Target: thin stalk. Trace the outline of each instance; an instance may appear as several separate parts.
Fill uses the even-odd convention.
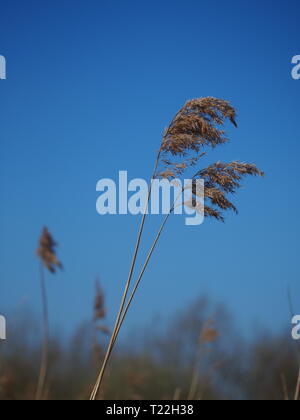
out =
[[[145,263],[140,274],[132,292],[126,305],[124,310],[121,314],[120,319],[112,335],[111,340],[111,345],[110,345],[105,358],[105,364],[103,364],[99,377],[102,381],[105,371],[107,364],[109,361],[116,341],[127,314],[130,306],[138,288],[144,274],[149,263],[151,257],[154,251],[158,241],[160,237],[164,227],[166,225],[167,221],[171,214],[170,212],[165,219],[154,242],[148,255]],[[97,394],[93,393],[90,400],[95,400]],[[100,387],[101,381],[99,385]]]
[[[154,241],[148,254],[145,262],[140,273],[136,283],[130,296],[127,303],[121,318],[117,329],[115,334],[113,346],[114,346],[120,330],[123,324],[131,304],[133,299],[134,299],[136,293],[144,274],[148,266],[150,260],[154,252],[158,242],[165,227],[167,223],[169,218],[173,212],[178,198],[177,198],[174,203],[168,214],[166,216],[160,228]]]
[[[282,373],[281,376],[282,387],[284,399],[285,401],[289,401],[288,389],[287,384],[286,377],[284,373]]]
[[[161,226],[152,246],[149,252],[145,262],[141,271],[139,275],[138,279],[130,296],[127,303],[121,318],[115,334],[114,341],[113,345],[114,345],[118,336],[120,330],[123,324],[127,314],[130,306],[139,286],[142,279],[155,249],[164,228],[168,220],[172,213],[171,211],[165,218]]]
[[[146,207],[142,218],[138,234],[138,236],[131,265],[128,277],[123,294],[119,310],[115,324],[112,334],[105,357],[98,377],[94,388],[91,395],[90,400],[95,400],[99,391],[110,356],[114,343],[114,339],[117,328],[121,318],[130,286],[140,245],[143,231],[147,214],[152,191],[153,181],[158,167],[160,156],[160,152],[159,150],[156,160],[151,180]]]
[[[300,392],[300,366],[299,368],[297,382],[295,394],[295,401],[298,401],[299,400]]]
[[[169,218],[172,214],[175,208],[177,202],[180,197],[180,193],[179,195],[175,200],[169,212],[166,216],[164,220],[151,247],[146,259],[133,290],[126,305],[125,309],[122,315],[120,322],[116,331],[114,341],[114,345],[118,336],[121,327],[125,319],[130,306],[139,286],[145,272],[148,266],[150,260],[154,252],[158,242],[165,227],[167,223]],[[184,188],[183,187],[182,192],[184,192]]]
[[[180,195],[179,195],[174,202],[174,203],[168,214],[166,216],[160,228],[154,241],[148,254],[145,262],[140,273],[136,283],[130,296],[123,312],[116,330],[113,337],[113,343],[111,347],[110,353],[108,355],[108,362],[110,357],[121,328],[124,322],[129,309],[137,291],[142,279],[147,268],[150,260],[154,252],[158,242],[170,216],[171,216],[175,208],[177,202]],[[183,188],[182,192],[185,190]]]
[[[199,373],[195,371],[194,370],[193,375],[191,385],[187,400],[190,401],[192,401],[193,400],[197,390],[199,378]]]
[[[96,400],[100,387],[102,383],[106,368],[117,337],[121,326],[123,322],[125,317],[122,318],[123,319],[121,323],[120,322],[130,287],[132,278],[140,245],[146,217],[152,192],[153,180],[156,176],[157,169],[159,164],[161,153],[161,147],[160,148],[156,160],[153,172],[151,179],[151,184],[149,190],[148,198],[145,211],[142,218],[139,231],[136,245],[132,262],[129,273],[128,279],[123,294],[121,303],[116,321],[104,360],[98,377],[90,398],[90,400]],[[163,138],[163,142],[169,133],[172,125],[179,115],[181,111],[178,111],[168,128]],[[131,302],[137,288],[136,286],[133,296],[130,301]],[[126,314],[129,307],[128,305],[126,312]]]
[[[178,401],[180,399],[181,393],[182,392],[181,388],[176,388],[174,392],[173,401]]]
[[[44,270],[42,263],[40,265],[40,282],[41,292],[43,311],[43,326],[44,334],[42,354],[40,369],[37,389],[36,396],[36,400],[40,400],[42,398],[46,381],[48,364],[49,346],[49,325],[48,304],[45,279]]]
[[[197,352],[196,360],[194,365],[192,379],[190,388],[187,400],[190,401],[194,400],[197,392],[197,388],[199,383],[199,367],[202,355],[201,352],[201,346],[200,346]]]

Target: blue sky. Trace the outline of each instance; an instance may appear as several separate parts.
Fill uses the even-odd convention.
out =
[[[286,293],[287,283],[291,286],[296,307],[300,310],[299,225],[299,104],[300,82],[291,78],[291,57],[300,53],[299,34],[299,2],[293,1],[164,1],[58,1],[46,2],[13,0],[0,6],[0,53],[7,58],[7,81],[0,80],[1,126],[0,163],[1,206],[0,211],[1,253],[0,276],[0,313],[9,315],[22,306],[40,310],[37,263],[34,253],[42,226],[47,225],[59,243],[59,253],[66,270],[57,276],[47,276],[52,326],[71,330],[81,321],[90,318],[95,276],[99,275],[106,292],[110,319],[115,314],[129,266],[139,222],[137,216],[99,216],[96,212],[96,182],[103,177],[116,178],[119,170],[128,170],[130,177],[149,178],[163,129],[187,99],[203,96],[214,96],[230,100],[238,111],[239,130],[228,127],[231,143],[210,153],[202,164],[220,160],[238,160],[254,162],[267,173],[265,179],[248,179],[235,199],[240,215],[228,214],[225,225],[208,220],[200,227],[186,228],[183,220],[176,218],[168,225],[128,318],[127,328],[147,323],[156,313],[166,317],[183,308],[196,296],[204,293],[229,307],[241,332],[251,332],[264,327],[276,330],[288,326],[289,316]],[[143,252],[149,245],[160,219],[153,217],[147,223]]]

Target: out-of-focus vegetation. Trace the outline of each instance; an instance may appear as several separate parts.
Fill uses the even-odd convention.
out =
[[[275,400],[294,399],[299,369],[298,362],[299,352],[295,343],[286,335],[273,335],[261,334],[251,343],[247,343],[238,337],[228,312],[221,306],[213,307],[207,299],[201,297],[185,310],[175,315],[173,319],[167,323],[158,320],[130,337],[118,346],[107,373],[104,386],[100,397],[104,399],[192,399],[203,400],[226,399]],[[88,399],[96,372],[102,360],[108,337],[91,322],[80,326],[67,344],[62,336],[52,337],[50,344],[49,369],[45,399],[66,400]],[[0,343],[0,400],[34,399],[38,376],[41,350],[40,345],[40,333],[37,322],[27,316],[25,321],[14,322],[9,327],[9,341]]]

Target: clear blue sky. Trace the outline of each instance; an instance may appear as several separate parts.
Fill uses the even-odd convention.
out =
[[[235,199],[240,215],[228,214],[225,225],[207,220],[201,227],[186,228],[182,219],[173,219],[162,239],[128,319],[127,328],[148,322],[155,314],[167,316],[186,306],[196,295],[204,293],[228,305],[242,332],[265,326],[276,330],[287,324],[289,316],[286,294],[287,282],[291,285],[296,305],[300,313],[299,225],[300,204],[298,179],[300,146],[299,108],[300,82],[291,78],[291,58],[299,52],[299,1],[150,1],[11,1],[2,3],[0,13],[0,53],[7,58],[7,81],[0,80],[1,123],[0,128],[0,174],[1,196],[0,221],[1,242],[0,287],[0,313],[10,314],[23,305],[40,310],[36,257],[34,253],[42,226],[47,225],[60,244],[59,255],[65,266],[64,273],[47,278],[52,324],[70,330],[81,321],[90,318],[95,276],[99,275],[106,292],[110,318],[115,314],[129,266],[139,221],[133,216],[101,217],[95,211],[97,181],[104,177],[116,178],[119,170],[128,170],[130,177],[149,177],[163,130],[179,107],[188,99],[203,96],[214,96],[230,100],[238,111],[239,130],[228,127],[231,143],[210,153],[204,162],[238,159],[255,163],[266,172],[266,179],[248,179]],[[155,216],[147,224],[145,243],[149,245],[159,219]]]

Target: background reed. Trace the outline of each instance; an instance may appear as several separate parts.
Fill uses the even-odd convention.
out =
[[[36,400],[40,400],[43,396],[45,389],[47,374],[49,350],[49,322],[48,303],[45,276],[45,267],[50,273],[55,274],[57,268],[63,269],[61,262],[58,259],[56,255],[55,249],[57,245],[48,229],[45,227],[42,232],[39,242],[39,246],[37,250],[37,254],[40,260],[40,282],[43,313],[43,326],[44,334],[42,350],[42,355],[38,382],[36,394]]]

